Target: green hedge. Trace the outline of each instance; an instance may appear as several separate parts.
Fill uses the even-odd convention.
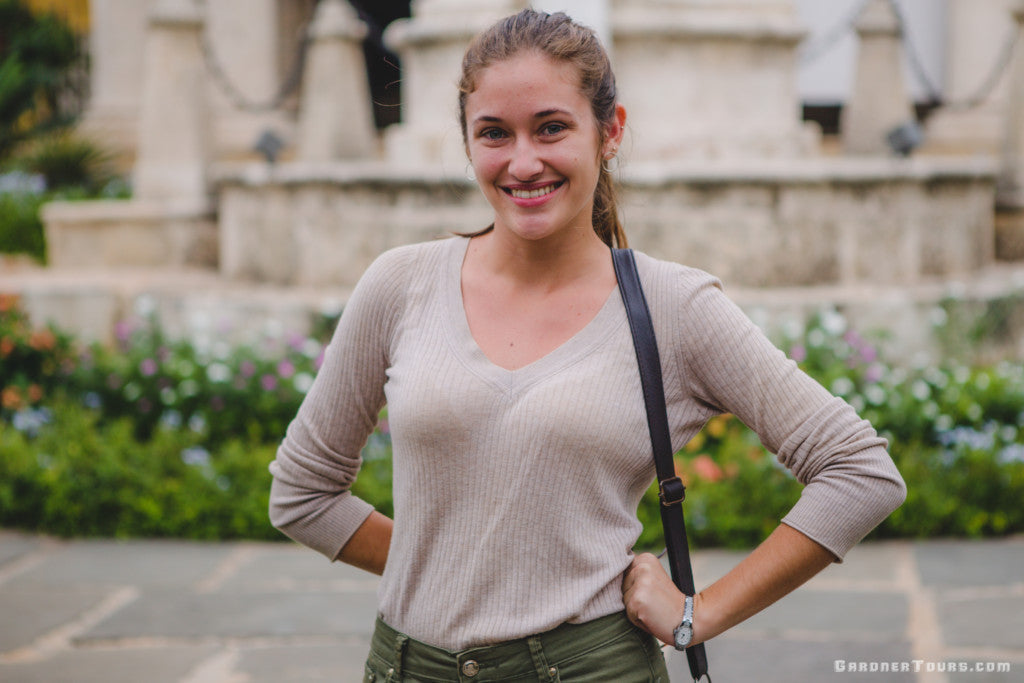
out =
[[[66,535],[165,536],[196,538],[280,538],[267,521],[266,507],[270,481],[267,465],[317,368],[326,336],[304,337],[275,332],[246,345],[228,346],[215,333],[188,343],[167,339],[145,313],[118,326],[118,346],[81,348],[59,330],[32,328],[12,297],[0,298],[0,525]],[[871,345],[832,312],[780,344],[814,376],[857,408],[891,443],[891,453],[908,485],[908,500],[873,533],[877,537],[983,536],[1024,532],[1024,382],[1024,369],[1018,363],[972,368],[950,363],[939,367],[901,368],[884,365]],[[676,456],[677,470],[687,483],[686,518],[691,539],[695,546],[749,547],[764,538],[799,497],[801,488],[737,418],[727,415],[717,417]],[[364,466],[352,489],[387,514],[392,513],[390,442],[385,415],[364,451]],[[639,546],[653,549],[661,544],[658,504],[653,486],[638,509],[644,529]]]

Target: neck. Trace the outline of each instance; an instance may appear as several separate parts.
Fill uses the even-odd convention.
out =
[[[596,269],[604,270],[610,266],[609,249],[589,226],[582,226],[577,229],[561,231],[557,234],[541,240],[523,240],[508,232],[497,229],[474,239],[469,248],[474,249],[480,264],[493,275],[509,280],[512,284],[533,288],[554,289],[582,278],[591,277]]]

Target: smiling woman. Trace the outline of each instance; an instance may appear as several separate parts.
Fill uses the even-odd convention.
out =
[[[493,209],[493,224],[475,234],[395,249],[377,258],[353,292],[317,376],[272,465],[271,519],[283,532],[333,558],[381,574],[379,612],[364,681],[669,681],[658,640],[682,649],[713,637],[781,597],[843,554],[899,504],[905,491],[881,438],[846,405],[800,371],[723,295],[716,279],[698,270],[636,254],[635,261],[661,351],[671,445],[679,450],[714,416],[729,412],[752,428],[807,489],[773,534],[741,564],[696,596],[683,596],[653,556],[631,552],[641,531],[636,508],[654,477],[651,443],[634,347],[609,248],[626,246],[605,161],[617,153],[626,120],[607,56],[593,32],[565,16],[525,10],[486,29],[466,50],[459,90],[459,109],[466,150],[481,190]],[[394,522],[351,494],[362,449],[385,403],[392,437]]]

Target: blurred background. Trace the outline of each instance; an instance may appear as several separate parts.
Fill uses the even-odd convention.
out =
[[[386,248],[483,227],[491,209],[467,175],[454,91],[462,52],[473,33],[527,3],[511,0],[0,0],[0,528],[68,538],[282,539],[266,520],[269,460],[316,373],[327,340],[360,273]],[[1024,24],[1021,0],[567,0],[535,3],[540,9],[565,10],[596,29],[610,51],[630,121],[619,164],[620,204],[631,247],[715,273],[733,299],[804,369],[859,410],[887,439],[909,489],[907,502],[872,534],[875,539],[997,538],[1024,532]],[[725,414],[677,454],[677,469],[688,485],[687,518],[691,541],[699,548],[750,548],[766,535],[799,496],[799,487],[741,422]],[[390,514],[391,448],[386,411],[366,446],[355,492]],[[661,547],[657,497],[652,489],[641,505],[642,548]],[[27,543],[2,536],[0,584],[15,573],[3,550]]]

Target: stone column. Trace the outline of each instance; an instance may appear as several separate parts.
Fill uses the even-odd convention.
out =
[[[999,63],[1005,43],[1013,33],[1011,9],[1016,0],[947,0],[947,51],[945,75],[944,99],[949,102],[962,102],[974,96]],[[923,151],[961,154],[998,153],[1001,134],[1001,124],[1011,81],[1006,69],[984,100],[969,108],[942,108],[930,115],[926,123],[926,140]]]
[[[151,15],[146,40],[143,87],[139,128],[138,156],[134,170],[134,198],[142,200],[173,200],[183,203],[207,204],[206,170],[209,145],[206,76],[200,50],[199,34],[203,25],[200,11],[194,0],[158,0]]]
[[[615,65],[621,100],[628,112],[629,133],[623,149],[626,163],[747,158],[797,157],[812,151],[815,141],[801,122],[801,106],[797,92],[796,49],[805,32],[798,22],[793,2],[781,0],[613,0],[611,22]]]
[[[996,253],[1000,259],[1024,261],[1024,0],[1017,0],[1013,12],[1013,17],[1016,23],[1017,37],[1014,56],[1009,71],[1009,90],[1004,114],[1003,139],[1000,145],[1000,173],[997,186]]]
[[[457,119],[457,87],[464,50],[473,36],[499,18],[524,8],[528,3],[524,0],[413,0],[411,18],[395,21],[386,29],[384,38],[389,47],[400,55],[402,67],[402,123],[388,129],[385,139],[386,154],[389,161],[399,165],[441,165],[445,174],[463,176],[466,160]]]
[[[253,147],[263,131],[270,129],[287,139],[294,135],[294,122],[282,110],[268,108],[278,93],[287,74],[282,72],[295,62],[295,55],[288,56],[289,66],[282,68],[279,62],[278,0],[205,0],[205,32],[203,36],[203,54],[208,74],[210,108],[213,130],[214,156],[219,159],[236,159],[254,156]]]
[[[148,16],[154,0],[90,0],[90,99],[80,127],[81,131],[121,157],[126,168],[130,167],[136,152],[136,136],[143,79],[143,52]]]
[[[898,19],[889,0],[870,0],[856,21],[859,45],[853,89],[843,109],[840,127],[843,149],[848,154],[887,154],[891,152],[885,137],[896,127],[916,121],[903,74],[903,56]]]
[[[376,151],[376,135],[366,69],[361,43],[368,29],[352,8],[342,0],[321,0],[312,27],[312,41],[307,58],[298,133],[297,158],[304,161],[325,161],[350,158],[370,158]]]
[[[1003,138],[1000,148],[1000,173],[997,198],[1001,205],[1024,209],[1024,1],[1019,1],[1013,12],[1018,35],[1015,52],[1009,71],[1009,87],[1002,129]]]

